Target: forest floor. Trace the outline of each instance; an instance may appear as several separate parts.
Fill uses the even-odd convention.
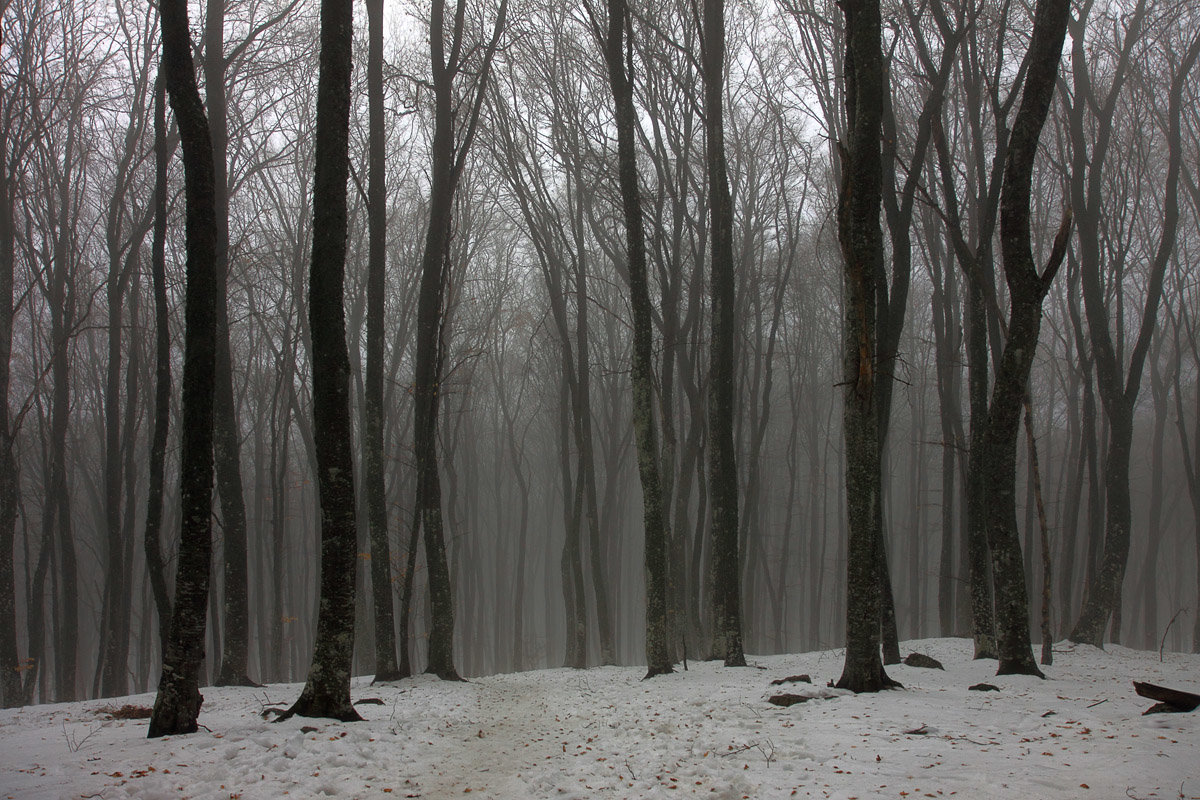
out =
[[[206,688],[199,734],[146,740],[146,721],[110,719],[106,709],[153,704],[149,695],[0,711],[0,798],[187,798],[212,800],[298,798],[627,798],[692,796],[710,798],[1066,798],[1200,798],[1200,713],[1141,715],[1153,702],[1134,695],[1133,679],[1200,693],[1200,655],[1152,653],[1111,646],[1106,651],[1060,643],[1046,680],[1019,676],[995,677],[995,661],[974,662],[968,640],[934,639],[902,643],[902,652],[924,653],[944,663],[946,671],[895,665],[888,672],[906,688],[860,697],[825,687],[842,669],[841,651],[750,658],[753,667],[731,670],[714,663],[692,663],[689,670],[643,682],[643,668],[552,669],[448,683],[425,676],[380,687],[356,679],[353,697],[382,699],[383,704],[358,706],[367,722],[347,724],[298,718],[274,725],[259,716],[267,703],[287,704],[298,694],[299,685],[272,685],[264,689]],[[768,698],[783,691],[813,698],[788,708],[770,705]],[[771,680],[804,673],[814,682],[771,686]],[[997,692],[968,691],[980,681],[999,687]]]

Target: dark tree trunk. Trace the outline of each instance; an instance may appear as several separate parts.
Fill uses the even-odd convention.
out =
[[[317,101],[312,262],[309,279],[309,318],[313,352],[313,429],[321,520],[321,577],[315,648],[304,690],[286,714],[354,721],[361,719],[350,700],[350,685],[354,644],[354,608],[357,564],[356,517],[349,397],[349,359],[345,336],[344,273],[346,255],[348,152],[353,13],[352,0],[321,0],[321,51]]]
[[[258,685],[248,677],[249,605],[248,599],[247,525],[240,465],[240,434],[233,388],[233,373],[228,320],[229,235],[228,129],[224,43],[225,0],[209,0],[206,7],[204,48],[205,98],[212,142],[217,233],[216,258],[217,277],[214,418],[214,453],[217,489],[221,508],[222,550],[224,565],[223,600],[224,636],[222,640],[220,665],[215,680],[216,685]]]
[[[218,288],[216,272],[217,231],[215,217],[214,175],[210,134],[193,67],[186,3],[181,0],[166,0],[160,4],[163,45],[162,66],[168,94],[179,126],[185,169],[187,279],[185,307],[185,341],[181,451],[181,536],[171,628],[149,730],[149,737],[195,732],[203,698],[199,692],[199,679],[204,660],[204,644],[211,555],[211,511],[213,468],[213,386],[215,363],[215,310]]]
[[[1064,257],[1070,229],[1070,214],[1065,215],[1045,269],[1040,275],[1034,261],[1031,244],[1030,212],[1032,173],[1040,136],[1054,90],[1070,6],[1069,0],[1039,0],[1034,13],[1034,24],[1021,100],[1009,140],[1001,196],[1001,249],[1010,299],[1009,323],[982,435],[980,459],[972,464],[982,472],[988,537],[996,592],[998,674],[1041,674],[1031,651],[1027,593],[1018,532],[1015,501],[1016,455],[1021,409],[1037,345],[1041,316],[1041,304]]]
[[[1159,646],[1158,601],[1158,564],[1163,535],[1164,465],[1164,448],[1167,422],[1170,411],[1168,400],[1168,378],[1161,373],[1160,360],[1164,336],[1160,334],[1150,360],[1151,388],[1154,406],[1154,418],[1150,457],[1151,485],[1148,503],[1146,564],[1141,587],[1143,606],[1143,631],[1142,648],[1153,651]],[[1170,367],[1172,374],[1180,368],[1180,352],[1176,347]]]
[[[1049,528],[1042,491],[1039,461],[1032,416],[1032,404],[1027,392],[1023,402],[1029,465],[1030,482],[1032,486],[1037,515],[1043,580],[1040,606],[1041,664],[1048,666],[1053,664],[1053,639],[1051,627],[1051,606],[1053,573],[1049,540]],[[1029,534],[1027,546],[1032,550],[1032,533]]]
[[[400,678],[396,657],[393,596],[384,475],[384,416],[383,407],[384,307],[386,264],[386,230],[387,208],[384,113],[383,56],[383,0],[368,0],[368,62],[367,66],[369,117],[368,145],[369,149],[368,210],[369,238],[366,331],[366,355],[363,446],[364,472],[363,479],[370,536],[375,645],[375,682],[388,681]]]
[[[6,708],[20,706],[25,697],[22,691],[16,625],[14,551],[19,499],[19,474],[14,453],[15,435],[9,406],[10,372],[12,348],[15,230],[12,187],[10,176],[10,143],[8,126],[2,121],[6,118],[8,98],[6,94],[0,101],[0,703]]]
[[[667,545],[654,411],[653,336],[652,311],[648,285],[646,251],[635,145],[636,114],[632,81],[632,43],[624,39],[631,26],[626,0],[608,0],[608,25],[604,51],[614,103],[618,145],[618,175],[626,230],[630,296],[633,318],[632,382],[633,394],[633,414],[639,473],[643,493],[644,553],[646,588],[646,639],[647,677],[670,673],[673,669],[668,639],[667,608]]]
[[[733,249],[733,213],[724,148],[723,113],[725,49],[724,0],[703,0],[702,70],[704,82],[705,133],[711,225],[711,304],[712,324],[708,402],[709,498],[711,505],[711,526],[714,624],[712,656],[724,659],[726,666],[745,666],[742,626],[738,540],[738,481],[733,430],[735,406],[734,344],[735,334],[735,283]]]
[[[433,624],[430,632],[427,671],[449,680],[459,679],[453,658],[454,594],[450,579],[444,535],[437,441],[439,390],[443,353],[442,332],[445,290],[455,175],[453,73],[446,68],[444,33],[444,0],[433,0],[430,40],[435,102],[429,218],[419,291],[414,386],[414,451],[417,477],[416,508],[424,538]]]
[[[140,126],[143,119],[136,112],[130,116],[124,139],[126,146],[116,170],[116,190],[109,206],[106,220],[105,241],[109,262],[106,292],[108,308],[107,355],[104,396],[104,439],[103,508],[105,525],[106,563],[100,635],[100,652],[92,691],[102,697],[128,694],[127,676],[130,638],[130,601],[132,589],[130,554],[135,472],[128,467],[132,439],[136,436],[137,341],[130,337],[126,384],[125,413],[122,421],[121,389],[122,347],[126,297],[130,295],[142,244],[153,218],[151,209],[128,231],[123,230],[130,197],[131,165],[134,156],[133,145],[141,133]],[[138,86],[134,107],[140,109],[149,93],[149,86]],[[129,314],[130,320],[137,320],[135,304]]]
[[[968,394],[970,410],[970,441],[966,487],[967,554],[971,595],[972,633],[975,659],[997,658],[997,650],[992,583],[986,526],[986,504],[982,470],[977,462],[983,453],[983,436],[988,403],[989,377],[986,312],[981,277],[968,275],[966,322],[966,342],[968,361]]]
[[[151,262],[155,315],[155,388],[149,461],[144,547],[148,573],[158,619],[160,654],[165,654],[169,637],[171,610],[163,560],[160,533],[162,525],[164,490],[164,466],[169,428],[171,381],[169,318],[166,284],[167,170],[170,155],[166,135],[165,82],[160,72],[155,89],[155,156],[154,223]]]
[[[944,44],[939,65],[926,56],[924,65],[931,75],[931,85],[918,119],[908,174],[899,189],[896,185],[897,131],[891,100],[890,80],[885,71],[880,98],[883,105],[879,123],[883,134],[880,162],[881,199],[891,239],[892,268],[890,287],[882,257],[878,260],[875,284],[877,362],[874,384],[876,394],[877,440],[881,469],[884,462],[891,416],[896,367],[911,280],[911,228],[917,188],[933,133],[933,120],[940,115],[942,103],[963,29],[954,30],[944,14],[936,14]],[[882,497],[876,509],[881,595],[883,660],[885,664],[897,664],[901,661],[892,584],[888,565],[885,520]]]
[[[462,73],[465,44],[461,17],[464,0],[458,2],[448,54],[446,49],[445,0],[433,0],[431,11],[430,48],[434,102],[434,120],[428,226],[423,257],[418,303],[414,384],[414,452],[417,476],[416,509],[424,539],[432,615],[427,672],[449,680],[460,680],[453,658],[454,597],[446,551],[437,447],[437,426],[444,353],[445,302],[454,194],[474,135],[494,53],[505,24],[507,0],[501,0],[491,39],[483,51],[482,64],[466,121],[462,121],[461,141],[456,142],[456,118],[455,77]]]
[[[570,432],[568,391],[569,375],[566,365],[568,351],[564,348],[564,367],[559,411],[560,465],[562,480],[562,497],[564,521],[564,541],[560,561],[560,569],[566,621],[566,644],[564,662],[565,666],[578,669],[586,667],[587,616],[580,548],[580,511],[582,503],[582,487],[576,476],[572,475],[569,450]]]
[[[894,684],[884,671],[880,655],[881,586],[882,543],[878,528],[882,487],[881,482],[877,380],[876,317],[877,282],[883,269],[883,234],[880,226],[882,174],[880,145],[884,84],[881,48],[881,20],[878,0],[866,0],[845,5],[846,31],[845,77],[848,142],[840,143],[842,182],[837,213],[839,238],[844,266],[843,318],[843,420],[847,466],[845,487],[849,526],[848,558],[846,652],[843,672],[837,686],[857,692],[878,691]]]
[[[1115,639],[1119,634],[1121,591],[1130,547],[1132,519],[1129,480],[1134,414],[1146,357],[1155,326],[1167,264],[1173,251],[1179,219],[1178,189],[1183,157],[1181,122],[1184,89],[1187,77],[1200,52],[1200,36],[1194,39],[1171,81],[1168,116],[1168,159],[1164,187],[1163,225],[1148,279],[1139,332],[1130,357],[1128,372],[1124,372],[1112,340],[1100,279],[1100,203],[1112,202],[1102,194],[1099,176],[1112,117],[1104,121],[1085,193],[1081,166],[1084,162],[1081,109],[1072,115],[1073,138],[1076,142],[1075,173],[1072,185],[1073,202],[1081,208],[1080,257],[1084,301],[1096,364],[1099,393],[1110,427],[1109,449],[1105,463],[1106,516],[1103,555],[1095,579],[1088,584],[1080,617],[1070,635],[1072,641],[1102,646],[1110,618],[1113,622]],[[1086,58],[1082,36],[1075,36],[1073,56],[1078,70],[1083,69],[1082,60]],[[1131,39],[1136,38],[1132,29],[1126,35]]]

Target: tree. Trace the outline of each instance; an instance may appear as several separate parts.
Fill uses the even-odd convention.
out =
[[[712,656],[724,659],[726,666],[746,666],[743,646],[738,535],[738,482],[734,441],[734,386],[735,290],[733,248],[733,210],[725,159],[723,106],[725,55],[724,0],[703,0],[702,70],[704,83],[705,135],[711,223],[711,326],[708,421],[709,441],[709,497],[711,504],[711,525],[714,620]]]
[[[982,437],[980,458],[972,461],[972,469],[982,469],[988,538],[995,584],[998,658],[997,673],[1041,675],[1031,650],[1027,591],[1021,556],[1015,505],[1016,454],[1021,412],[1038,340],[1042,302],[1065,255],[1072,216],[1066,212],[1043,271],[1035,267],[1031,241],[1030,208],[1033,170],[1039,140],[1054,91],[1069,12],[1070,0],[1039,0],[1034,13],[1033,33],[1025,64],[1026,69],[1021,98],[1006,155],[1000,205],[1000,238],[1005,277],[1010,296],[1007,336],[997,370]]]
[[[149,737],[195,732],[203,698],[199,692],[199,674],[204,658],[204,640],[211,554],[211,511],[213,468],[213,395],[215,359],[217,281],[216,270],[217,234],[211,138],[205,113],[198,91],[189,38],[186,0],[165,0],[160,5],[163,71],[168,94],[179,128],[185,172],[187,276],[184,355],[182,437],[180,461],[181,536],[171,628],[149,730]]]
[[[230,204],[228,110],[225,41],[226,0],[211,0],[206,4],[204,31],[204,59],[205,97],[213,146],[214,178],[217,230],[217,267],[218,295],[216,309],[217,339],[214,408],[214,459],[218,494],[221,508],[222,548],[224,566],[223,599],[225,627],[215,685],[258,685],[248,677],[248,642],[249,630],[246,511],[241,477],[239,433],[233,383],[233,372],[229,332],[228,287],[231,264],[230,252],[229,209]]]
[[[443,358],[443,330],[445,293],[454,195],[475,133],[492,63],[505,22],[508,0],[501,0],[490,39],[482,52],[473,95],[461,128],[456,124],[455,78],[464,72],[473,50],[465,41],[466,0],[458,0],[449,42],[446,38],[445,0],[433,0],[431,11],[430,46],[434,108],[429,220],[422,263],[418,306],[414,395],[414,446],[417,474],[415,513],[423,531],[429,575],[433,623],[429,641],[428,672],[449,680],[460,679],[453,662],[454,597],[446,554],[436,436]]]
[[[634,105],[632,66],[632,43],[627,44],[626,33],[632,29],[626,0],[608,0],[607,33],[602,35],[598,21],[593,19],[597,35],[601,39],[614,103],[618,145],[618,174],[626,234],[630,298],[633,315],[633,411],[639,474],[643,495],[643,510],[646,587],[646,639],[647,677],[673,672],[668,643],[667,604],[667,548],[654,409],[653,336],[652,313],[648,284],[645,240],[635,146],[636,111]]]
[[[16,233],[14,202],[15,182],[12,177],[28,141],[21,133],[20,119],[14,106],[21,101],[21,84],[11,85],[6,82],[0,94],[0,703],[6,708],[20,705],[23,699],[19,659],[15,597],[14,550],[19,498],[19,476],[15,454],[16,438],[10,403],[11,369],[13,334],[15,245]]]
[[[1121,592],[1131,541],[1130,458],[1133,441],[1134,413],[1163,291],[1165,273],[1174,245],[1180,216],[1178,194],[1183,155],[1181,124],[1184,85],[1200,50],[1200,37],[1194,37],[1181,59],[1172,52],[1172,72],[1169,90],[1166,134],[1167,160],[1159,239],[1150,262],[1139,329],[1131,347],[1127,369],[1122,362],[1126,348],[1121,327],[1111,331],[1110,314],[1105,302],[1106,287],[1101,275],[1103,244],[1112,234],[1101,230],[1103,207],[1114,202],[1103,176],[1115,126],[1117,101],[1130,70],[1130,59],[1146,25],[1147,4],[1140,1],[1127,22],[1108,95],[1098,98],[1089,66],[1085,39],[1090,2],[1085,5],[1072,29],[1073,101],[1070,116],[1072,159],[1071,199],[1079,226],[1078,246],[1083,295],[1100,397],[1111,430],[1105,467],[1105,536],[1100,570],[1088,584],[1080,616],[1070,635],[1072,641],[1102,646],[1110,618],[1114,619],[1113,639],[1119,639]],[[1095,113],[1097,125],[1092,152],[1087,152],[1093,133],[1084,129],[1088,109]],[[1127,255],[1123,251],[1111,259],[1122,262]]]
[[[882,487],[880,463],[878,399],[875,387],[877,364],[876,283],[883,268],[883,237],[880,221],[882,198],[882,170],[880,144],[884,85],[881,45],[881,21],[879,0],[864,0],[844,5],[846,22],[845,97],[847,116],[847,141],[841,145],[842,181],[837,212],[838,232],[844,266],[843,393],[843,418],[846,458],[846,492],[849,527],[847,595],[846,658],[838,686],[856,692],[874,692],[896,684],[885,673],[880,656],[880,594],[879,573],[881,539],[876,526]]]
[[[118,2],[113,6],[121,31],[137,31],[144,41],[130,35],[122,45],[124,60],[133,80],[129,114],[121,136],[110,202],[105,217],[105,242],[109,265],[106,292],[108,302],[107,359],[104,398],[104,515],[106,531],[107,558],[100,638],[102,653],[97,665],[94,690],[103,696],[126,695],[131,627],[130,616],[133,594],[131,561],[135,474],[129,469],[136,429],[137,378],[141,368],[136,359],[136,344],[130,336],[124,416],[122,421],[121,390],[122,345],[126,296],[136,292],[136,271],[143,242],[154,220],[153,203],[143,199],[141,208],[137,208],[139,167],[146,159],[145,136],[151,125],[152,65],[156,55],[151,24],[154,13],[147,8],[143,26],[129,19],[130,9]],[[135,316],[136,305],[131,305],[130,316]]]
[[[349,697],[353,654],[357,537],[349,399],[349,359],[345,337],[344,278],[346,254],[348,155],[353,7],[352,0],[321,0],[321,57],[318,83],[311,267],[309,275],[309,321],[313,351],[313,430],[320,506],[321,556],[320,596],[315,647],[305,686],[299,698],[280,719],[295,715],[351,721],[361,720]]]
[[[154,136],[155,145],[154,223],[151,262],[152,281],[155,311],[155,383],[145,527],[143,536],[146,562],[157,614],[161,654],[166,652],[171,618],[170,600],[166,584],[160,533],[162,527],[165,461],[170,420],[171,375],[169,317],[166,283],[167,185],[168,162],[170,157],[166,127],[166,88],[161,70],[154,86],[155,104]]]
[[[376,664],[375,682],[394,680],[400,677],[396,656],[391,569],[384,476],[383,429],[384,302],[386,267],[387,205],[384,116],[383,49],[383,0],[367,0],[368,21],[368,210],[369,244],[367,290],[367,318],[363,448],[363,486],[366,497],[370,540]]]

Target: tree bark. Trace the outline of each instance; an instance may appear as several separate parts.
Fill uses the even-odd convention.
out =
[[[19,501],[19,474],[14,452],[16,438],[9,403],[12,345],[15,248],[16,236],[13,201],[13,186],[10,175],[10,150],[10,135],[8,119],[9,94],[0,97],[0,702],[6,708],[18,706],[24,701],[17,637],[16,594],[14,568],[15,554],[14,550]]]
[[[1178,189],[1183,155],[1181,128],[1183,92],[1187,77],[1200,52],[1200,37],[1194,39],[1171,80],[1168,115],[1168,160],[1164,186],[1163,220],[1158,245],[1150,270],[1139,331],[1131,353],[1128,369],[1125,373],[1114,349],[1100,283],[1100,262],[1098,219],[1100,203],[1108,201],[1099,190],[1106,133],[1112,129],[1111,118],[1103,122],[1102,136],[1093,155],[1086,194],[1082,185],[1081,165],[1086,157],[1078,130],[1082,126],[1081,109],[1074,116],[1072,127],[1077,149],[1072,194],[1073,202],[1085,212],[1081,216],[1080,245],[1084,300],[1097,370],[1099,394],[1110,425],[1109,448],[1105,465],[1106,512],[1104,544],[1100,568],[1087,587],[1081,613],[1069,639],[1102,647],[1110,618],[1114,624],[1114,639],[1118,635],[1121,591],[1130,548],[1132,519],[1129,480],[1134,414],[1144,366],[1162,295],[1165,270],[1174,246],[1179,219]],[[1073,56],[1077,73],[1083,69],[1084,43],[1078,33],[1074,38]],[[1126,37],[1135,39],[1136,19]]]
[[[383,382],[387,206],[383,66],[383,0],[367,0],[368,28],[368,188],[368,216],[369,236],[366,331],[366,368],[365,373],[363,451],[364,468],[363,483],[366,499],[370,541],[375,643],[375,682],[394,680],[400,677],[396,656],[393,595],[384,476],[384,427]]]
[[[644,553],[646,588],[646,638],[647,678],[673,672],[668,639],[667,604],[667,545],[656,426],[654,416],[653,327],[639,181],[635,147],[636,114],[632,80],[632,44],[625,39],[627,32],[631,35],[631,22],[625,0],[608,0],[607,37],[604,41],[604,54],[614,101],[618,148],[618,177],[625,224],[630,297],[633,316],[632,386],[633,392],[633,415],[639,474],[643,495]]]
[[[709,470],[709,501],[711,505],[711,526],[714,624],[712,656],[724,659],[725,666],[746,666],[743,644],[738,533],[738,484],[733,430],[735,409],[734,392],[735,284],[733,250],[733,213],[724,147],[723,110],[725,56],[724,0],[703,0],[702,69],[704,84],[705,133],[711,225],[711,327],[708,418]]]
[[[879,0],[863,0],[843,5],[846,21],[845,81],[848,141],[840,144],[842,180],[837,213],[839,239],[844,267],[843,320],[843,422],[847,465],[845,483],[849,530],[848,553],[846,650],[843,672],[836,685],[857,692],[875,692],[895,684],[884,671],[880,651],[882,541],[878,531],[882,487],[880,458],[877,377],[877,281],[883,269],[883,237],[880,221],[882,198],[881,132],[884,80],[881,47],[881,21]]]
[[[1065,255],[1070,229],[1070,212],[1065,214],[1045,269],[1040,274],[1034,264],[1031,242],[1030,210],[1032,174],[1040,136],[1054,90],[1070,6],[1068,0],[1039,0],[1034,13],[1034,24],[1021,100],[1009,140],[1001,194],[1001,250],[1010,299],[1007,338],[1000,358],[981,441],[981,457],[972,465],[981,471],[996,593],[998,674],[1026,674],[1042,676],[1031,651],[1027,594],[1016,517],[1016,453],[1021,409],[1037,345],[1043,300]]]
[[[350,685],[354,644],[354,607],[357,566],[357,534],[349,396],[349,358],[345,336],[344,275],[346,252],[349,116],[352,63],[353,3],[349,0],[321,0],[321,51],[317,103],[315,168],[313,188],[313,238],[309,288],[309,319],[313,352],[313,430],[321,521],[321,576],[315,647],[304,690],[286,714],[354,721],[361,719],[350,700]]]
[[[466,0],[458,0],[448,54],[446,49],[445,0],[433,0],[431,11],[430,50],[434,104],[434,122],[428,226],[422,263],[418,305],[414,383],[414,451],[417,475],[416,508],[424,538],[433,619],[429,640],[429,656],[426,671],[448,680],[460,680],[453,658],[454,594],[446,552],[437,445],[437,427],[444,354],[443,329],[445,317],[445,299],[454,194],[473,138],[493,57],[506,21],[507,0],[501,0],[491,40],[483,50],[482,65],[460,141],[456,142],[456,105],[453,80],[463,71],[464,43],[462,16]]]
[[[167,169],[170,156],[166,132],[166,88],[161,70],[155,88],[155,155],[154,224],[152,245],[151,266],[155,312],[155,388],[149,458],[146,518],[143,538],[147,569],[158,618],[160,657],[165,654],[169,637],[171,609],[160,540],[163,512],[165,459],[170,418],[171,375],[169,325],[169,310],[166,291],[166,266],[165,253],[167,222]]]
[[[204,640],[211,554],[211,509],[213,470],[213,388],[215,357],[216,258],[217,236],[211,137],[196,82],[189,40],[187,6],[185,0],[164,0],[160,5],[163,46],[162,65],[168,94],[179,126],[185,169],[187,274],[180,489],[182,510],[175,600],[167,649],[149,728],[149,737],[195,732],[203,698],[199,692],[199,676],[204,660]]]

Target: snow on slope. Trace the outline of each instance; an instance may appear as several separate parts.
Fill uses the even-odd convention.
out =
[[[150,705],[153,695],[0,711],[0,798],[189,798],[211,800],[297,798],[732,798],[1069,798],[1200,798],[1200,713],[1140,716],[1152,703],[1133,694],[1134,678],[1200,693],[1200,656],[1133,651],[1059,645],[1047,679],[993,676],[995,662],[973,662],[967,640],[939,639],[904,643],[903,652],[922,652],[942,661],[947,671],[896,666],[888,670],[906,689],[859,696],[824,688],[842,669],[840,651],[752,658],[758,668],[728,669],[713,663],[692,663],[691,670],[642,682],[640,668],[557,669],[481,678],[460,685],[423,677],[383,687],[356,680],[352,696],[381,698],[383,705],[358,706],[367,722],[347,724],[303,718],[272,724],[259,717],[264,702],[291,703],[300,686],[206,689],[199,734],[147,741],[145,721],[107,720],[99,710],[128,703]],[[766,698],[781,691],[810,694],[813,699],[786,709],[770,705]],[[810,673],[815,685],[769,686],[771,679]],[[1000,692],[967,691],[981,680],[996,685]]]

